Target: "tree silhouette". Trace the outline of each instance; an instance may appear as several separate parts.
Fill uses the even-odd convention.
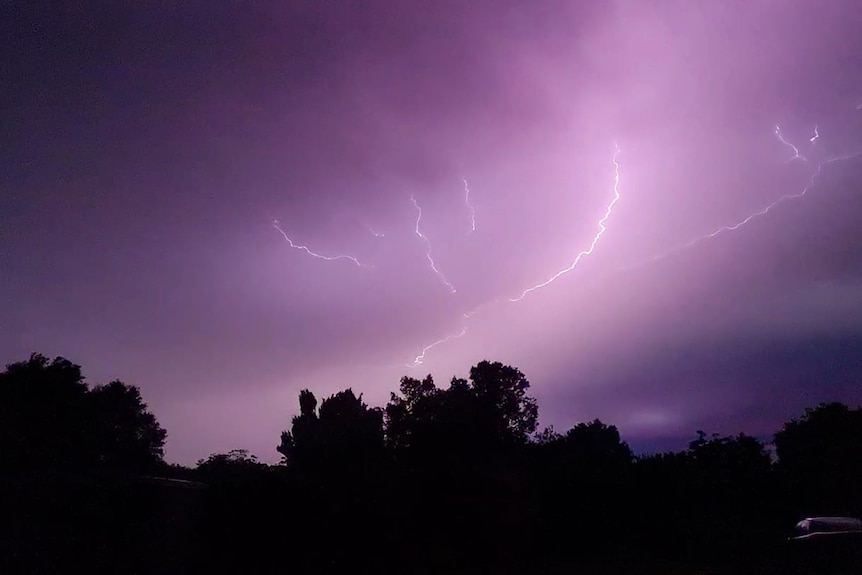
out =
[[[87,395],[92,426],[98,444],[96,451],[99,463],[109,467],[144,470],[153,467],[163,459],[165,441],[168,434],[158,423],[154,415],[148,411],[137,387],[116,380],[107,384],[94,387]]]
[[[755,438],[742,433],[735,436],[722,436],[715,434],[708,438],[704,431],[698,431],[698,438],[689,444],[688,455],[693,467],[703,478],[714,482],[735,483],[739,485],[755,484],[763,479],[771,468],[771,459],[761,442]]]
[[[88,388],[78,366],[59,356],[52,361],[40,354],[32,354],[27,361],[9,364],[0,375],[0,459],[7,468],[32,467],[66,467],[81,464],[92,452],[86,445],[88,438],[85,405]]]
[[[148,410],[137,388],[117,381],[89,390],[78,366],[61,357],[50,360],[40,354],[34,354],[26,361],[9,364],[0,376],[0,459],[11,468],[78,468],[95,466],[138,470],[151,469],[162,461],[166,433]]]
[[[235,449],[225,453],[212,454],[204,460],[199,460],[195,469],[195,475],[204,481],[217,483],[222,482],[235,482],[253,479],[268,467],[259,461],[256,456],[249,454],[247,450],[241,449]]]
[[[856,468],[862,460],[862,444],[859,440],[862,435],[862,409],[852,409],[841,403],[825,403],[813,408],[807,409],[802,417],[785,423],[781,431],[776,434],[774,440],[777,455],[781,466],[790,471],[808,474],[821,471],[829,473],[837,472],[849,465]]]
[[[65,359],[35,355],[0,372],[0,506],[9,520],[0,525],[0,558],[41,556],[53,572],[75,557],[103,555],[115,573],[121,564],[136,572],[169,572],[152,560],[153,571],[139,568],[150,560],[181,548],[198,571],[283,572],[287,556],[296,572],[425,572],[532,572],[565,570],[603,573],[636,572],[631,566],[682,566],[680,573],[711,567],[710,572],[794,573],[795,555],[787,555],[787,530],[803,515],[862,513],[857,482],[862,473],[862,410],[835,403],[821,405],[785,424],[774,440],[778,461],[775,465],[760,439],[742,434],[726,436],[701,432],[681,451],[635,458],[616,427],[595,419],[558,434],[551,426],[536,434],[538,409],[524,374],[514,367],[484,361],[471,368],[468,380],[455,377],[439,388],[432,377],[403,377],[384,410],[370,407],[350,388],[319,401],[309,389],[299,392],[299,411],[277,445],[286,466],[268,466],[242,449],[212,454],[189,470],[162,463],[165,434],[135,387],[116,381],[88,388],[78,366]],[[169,471],[174,478],[197,479],[204,483],[166,480],[152,475]],[[193,545],[177,539],[179,533],[194,533]],[[773,571],[750,569],[752,561]],[[771,552],[784,559],[769,563]]]
[[[629,446],[621,440],[618,429],[597,419],[591,422],[578,424],[562,435],[549,428],[537,435],[531,448],[533,456],[529,459],[534,483],[533,492],[541,511],[536,519],[547,533],[542,539],[543,553],[549,553],[555,548],[566,545],[569,538],[576,538],[594,552],[617,540],[618,536],[608,537],[609,532],[619,533],[623,527],[620,523],[626,512],[621,494],[630,476],[634,458]],[[555,533],[552,525],[568,524],[566,531]],[[586,517],[588,521],[571,522],[573,517]]]
[[[402,395],[391,393],[390,400],[385,409],[386,440],[388,446],[397,451],[412,448],[421,448],[421,442],[428,437],[430,427],[433,423],[436,414],[440,408],[438,402],[441,391],[436,386],[432,376],[428,375],[423,380],[407,377],[402,377],[399,388]]]
[[[189,532],[184,532],[171,507],[177,483],[161,482],[151,476],[167,468],[162,461],[165,432],[145,405],[137,388],[118,381],[88,389],[79,366],[59,356],[52,360],[34,353],[27,360],[7,365],[0,375],[0,506],[4,517],[0,525],[0,572],[54,572],[60,570],[76,572],[173,572],[190,555],[194,546],[190,537],[174,548],[172,543]]]
[[[482,361],[470,370],[470,378],[475,395],[480,400],[491,404],[499,420],[501,436],[523,444],[536,429],[538,417],[538,406],[536,400],[526,394],[530,384],[523,373],[516,368],[497,362]]]
[[[476,413],[470,403],[470,391],[465,381],[453,378],[448,389],[437,388],[432,376],[428,375],[422,380],[406,377],[402,378],[400,386],[401,396],[393,393],[385,409],[386,431],[387,444],[395,451],[396,457],[402,460],[410,459],[415,462],[421,460],[437,463],[439,458],[456,449],[456,444],[462,447],[477,440],[475,432],[468,427]]]
[[[285,463],[294,467],[311,468],[356,467],[368,462],[379,460],[383,451],[383,417],[381,409],[371,408],[362,401],[361,395],[357,397],[350,388],[324,399],[321,403],[319,410],[315,411],[317,403],[313,394],[306,389],[301,392],[299,398],[301,413],[292,420],[291,430],[282,433],[281,443],[276,449],[283,455]]]
[[[313,467],[322,456],[321,452],[323,448],[317,412],[317,400],[311,391],[304,389],[299,393],[300,414],[293,417],[290,431],[282,431],[281,436],[281,441],[276,450],[282,454],[284,462],[290,465],[300,467]]]
[[[779,469],[788,487],[807,513],[862,513],[862,499],[850,495],[856,492],[858,480],[862,473],[862,409],[853,409],[842,403],[823,403],[814,408],[807,409],[802,417],[787,422],[775,436],[774,441]]]
[[[514,446],[525,444],[537,425],[538,411],[536,400],[526,395],[530,385],[524,374],[514,367],[483,361],[470,369],[470,381],[453,377],[447,389],[439,389],[430,375],[421,380],[403,377],[400,384],[400,394],[393,393],[385,409],[387,444],[394,449],[398,458],[428,464],[440,464],[444,460],[478,460]]]
[[[584,476],[594,476],[597,472],[602,476],[615,476],[623,472],[626,467],[633,463],[634,457],[630,448],[621,438],[618,430],[615,426],[605,424],[597,419],[588,423],[579,423],[572,427],[565,435],[543,438],[543,443],[556,459],[570,467],[576,468],[578,473]]]

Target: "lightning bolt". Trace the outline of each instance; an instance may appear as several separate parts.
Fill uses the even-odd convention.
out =
[[[453,285],[449,282],[441,271],[437,267],[432,256],[432,249],[430,241],[420,230],[420,224],[422,216],[422,210],[420,206],[413,195],[411,195],[411,200],[417,211],[417,217],[415,227],[415,234],[424,241],[426,248],[426,256],[431,268],[440,279],[444,285],[448,288],[451,293],[457,292]]]
[[[771,203],[734,224],[720,227],[710,233],[680,245],[637,265],[630,267],[634,268],[663,259],[679,251],[690,248],[703,241],[714,238],[724,233],[737,230],[754,220],[767,214],[776,207],[785,202],[794,199],[801,198],[808,194],[814,186],[824,167],[836,162],[845,161],[862,155],[862,151],[856,152],[835,157],[820,162],[810,177],[807,185],[799,193],[783,195]]]
[[[475,208],[470,202],[469,198],[470,194],[470,190],[466,179],[464,179],[465,203],[469,209],[471,214],[471,231],[475,232],[476,228],[476,222],[475,218],[476,212]]]
[[[328,261],[347,260],[353,262],[356,266],[361,267],[369,268],[372,267],[362,263],[355,257],[348,255],[344,255],[326,256],[315,252],[309,249],[307,246],[294,243],[282,228],[278,220],[273,220],[273,226],[283,237],[288,243],[291,248],[303,251],[309,255],[316,258]]]
[[[429,351],[441,345],[453,340],[459,339],[465,336],[468,330],[467,321],[469,318],[477,313],[482,309],[497,302],[497,301],[483,303],[474,309],[461,315],[462,323],[461,329],[456,333],[448,335],[429,344],[422,348],[420,352],[411,363],[404,365],[410,369],[424,363],[424,359]]]
[[[460,331],[454,334],[449,335],[433,342],[423,347],[419,354],[414,358],[413,362],[405,365],[406,367],[411,368],[416,367],[424,363],[424,359],[429,351],[438,346],[453,340],[458,339],[466,335],[467,331],[466,319],[473,314],[462,314],[462,327]]]
[[[606,230],[606,223],[612,213],[613,208],[620,198],[619,186],[620,176],[620,167],[618,159],[620,152],[618,145],[614,142],[614,150],[612,161],[614,167],[613,190],[613,198],[607,207],[604,214],[598,223],[599,230],[590,243],[589,248],[578,253],[572,264],[541,284],[536,285],[523,291],[520,296],[506,300],[496,300],[482,304],[476,308],[461,315],[462,325],[459,331],[439,339],[423,347],[412,363],[405,365],[410,368],[423,364],[429,351],[450,341],[462,338],[467,334],[468,328],[467,320],[485,307],[504,301],[513,302],[519,301],[531,292],[546,286],[565,274],[575,269],[583,257],[592,253]]]
[[[793,161],[798,159],[803,161],[807,161],[805,157],[801,155],[798,148],[793,144],[784,138],[782,131],[779,125],[776,125],[774,129],[774,133],[781,143],[793,150],[794,156],[788,161]]]
[[[540,283],[526,289],[517,297],[508,299],[511,302],[516,302],[521,300],[527,295],[532,292],[547,286],[562,276],[574,270],[583,258],[592,254],[602,236],[606,230],[606,223],[610,216],[614,207],[620,198],[619,187],[620,174],[618,158],[620,150],[616,143],[614,144],[615,150],[611,160],[614,166],[613,193],[613,198],[607,207],[603,216],[598,223],[599,230],[590,243],[588,248],[579,252],[569,266],[559,271],[548,279]]]
[[[813,144],[820,138],[818,127],[815,123],[814,129],[814,133],[813,137],[812,137],[808,140]]]

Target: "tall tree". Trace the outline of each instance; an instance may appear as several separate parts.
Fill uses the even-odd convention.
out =
[[[362,401],[361,395],[357,397],[350,388],[324,399],[316,411],[316,399],[310,391],[304,389],[300,394],[300,415],[293,418],[290,431],[283,432],[281,444],[277,448],[284,458],[285,463],[298,467],[358,467],[381,456],[383,448],[383,415],[381,409],[371,408]]]
[[[808,408],[803,416],[785,423],[782,430],[775,434],[774,443],[780,465],[787,470],[807,474],[820,472],[837,473],[848,466],[857,467],[862,461],[862,444],[859,439],[862,435],[862,409],[853,409],[842,403],[824,403],[814,408]]]
[[[320,441],[319,424],[317,412],[317,399],[311,391],[304,389],[299,393],[300,414],[292,418],[290,431],[282,431],[281,436],[281,441],[276,450],[282,454],[284,462],[294,466],[302,466],[306,467],[314,465],[315,458],[319,458],[322,447]]]
[[[801,511],[808,513],[862,513],[862,499],[858,495],[858,480],[862,473],[862,409],[853,409],[842,403],[823,403],[816,407],[807,409],[802,417],[787,422],[774,438],[779,471],[794,495],[807,508]]]
[[[499,362],[483,361],[470,369],[470,380],[475,394],[481,401],[491,403],[496,413],[501,433],[518,442],[525,442],[536,429],[538,417],[538,406],[535,399],[527,395],[530,384],[523,373],[515,367],[504,365]]]
[[[395,449],[399,458],[429,463],[446,459],[473,460],[490,455],[505,447],[525,443],[529,434],[535,430],[538,414],[536,401],[527,395],[529,384],[523,373],[511,366],[483,361],[471,369],[469,380],[452,378],[447,389],[438,388],[430,375],[421,380],[406,377],[401,380],[400,394],[393,394],[386,408],[386,434],[388,444]]]
[[[409,448],[420,449],[423,443],[427,443],[429,436],[432,432],[432,427],[440,410],[441,390],[437,388],[432,376],[430,374],[421,380],[404,376],[399,384],[400,394],[392,393],[389,402],[385,408],[386,439],[388,446],[399,452]]]
[[[89,410],[95,439],[98,443],[96,450],[99,464],[110,467],[133,469],[147,469],[162,461],[167,433],[159,424],[154,415],[150,412],[137,387],[116,380],[104,385],[98,385],[89,392],[88,397]]]

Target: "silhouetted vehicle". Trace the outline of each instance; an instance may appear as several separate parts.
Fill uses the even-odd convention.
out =
[[[862,573],[862,520],[850,517],[808,517],[796,523],[794,536],[789,539],[790,550],[788,556],[788,573],[815,573],[825,575],[846,575]]]
[[[795,530],[796,534],[794,539],[798,540],[830,535],[838,535],[842,534],[849,535],[857,534],[862,532],[862,520],[856,518],[846,517],[814,517],[807,518],[797,523]]]

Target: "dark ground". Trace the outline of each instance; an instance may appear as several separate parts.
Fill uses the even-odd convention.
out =
[[[764,518],[760,525],[742,522],[730,529],[704,523],[701,527],[675,525],[672,508],[649,524],[619,510],[602,514],[585,500],[582,513],[562,512],[545,519],[499,492],[473,498],[467,487],[462,498],[409,481],[372,490],[355,482],[326,485],[274,476],[251,482],[216,485],[133,476],[80,474],[73,476],[22,477],[3,482],[3,530],[0,546],[4,573],[54,573],[67,572],[144,574],[157,573],[349,573],[559,574],[563,573],[701,575],[804,573],[837,574],[861,573],[859,539],[806,546],[785,539],[792,523]],[[836,561],[848,553],[841,546],[854,548],[856,567],[843,566]],[[593,501],[605,499],[601,493],[593,493]]]

